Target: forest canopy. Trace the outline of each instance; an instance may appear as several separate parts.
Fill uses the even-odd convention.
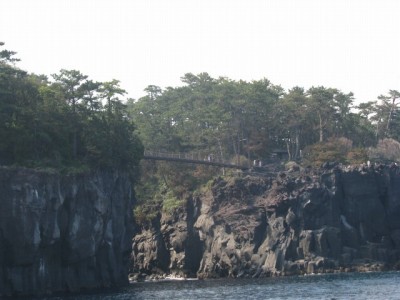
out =
[[[43,75],[29,74],[25,71],[19,69],[15,64],[19,59],[14,58],[15,51],[1,50],[0,55],[0,165],[19,165],[31,167],[50,167],[59,169],[72,168],[108,168],[131,169],[138,165],[143,153],[143,146],[135,132],[135,127],[127,112],[123,97],[127,93],[120,87],[118,79],[107,82],[97,82],[90,79],[79,71],[62,69],[59,73],[51,75],[50,79]],[[1,42],[0,47],[5,45]]]
[[[288,152],[288,160],[298,160],[302,159],[311,163],[333,160],[350,163],[368,159],[367,152],[370,147],[375,147],[380,140],[390,139],[394,142],[400,139],[400,115],[397,101],[400,97],[400,93],[392,89],[385,95],[379,96],[376,101],[355,105],[353,93],[322,86],[311,87],[307,90],[301,87],[294,87],[286,91],[280,86],[273,84],[266,78],[249,82],[232,80],[223,77],[213,78],[206,73],[194,74],[188,73],[181,78],[183,86],[163,90],[157,86],[151,85],[146,88],[147,96],[141,98],[137,101],[128,103],[130,116],[136,120],[139,132],[146,149],[170,152],[201,152],[226,161],[244,156],[248,160],[266,160],[277,150]]]
[[[146,95],[138,100],[126,99],[126,92],[116,79],[106,82],[97,82],[77,70],[62,70],[49,76],[32,74],[17,68],[16,52],[3,49],[4,43],[0,43],[0,127],[0,165],[45,166],[61,167],[76,166],[130,168],[137,165],[142,157],[144,149],[169,152],[194,153],[236,163],[257,160],[267,160],[275,151],[286,151],[289,160],[299,160],[316,165],[329,160],[351,163],[372,160],[395,160],[399,158],[396,153],[400,136],[399,91],[391,90],[372,101],[355,105],[353,93],[329,87],[316,86],[306,89],[297,86],[287,90],[265,78],[249,82],[241,80],[237,81],[225,77],[213,78],[207,73],[194,74],[188,73],[181,78],[183,86],[163,88],[151,84],[145,89]]]

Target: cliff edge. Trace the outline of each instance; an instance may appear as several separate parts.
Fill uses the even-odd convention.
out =
[[[133,231],[133,219],[132,212],[133,198],[131,182],[126,174],[117,172],[97,172],[83,175],[65,176],[55,173],[38,172],[29,169],[0,167],[0,295],[22,295],[43,294],[55,292],[87,290],[87,289],[122,285],[128,283],[128,267]]]

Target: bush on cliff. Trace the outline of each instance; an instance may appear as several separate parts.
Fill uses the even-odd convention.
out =
[[[324,162],[337,162],[345,164],[357,164],[364,163],[368,161],[368,155],[366,150],[362,148],[353,148],[352,141],[346,138],[342,137],[343,138],[330,138],[327,142],[319,143],[310,146],[305,149],[304,154],[304,164],[310,164],[317,167],[321,166]]]
[[[400,143],[394,139],[386,138],[379,141],[376,147],[371,147],[369,150],[369,155],[371,159],[371,160],[386,161],[400,161]]]

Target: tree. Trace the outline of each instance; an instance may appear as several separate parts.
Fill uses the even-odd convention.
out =
[[[0,53],[0,163],[6,164],[11,162],[25,160],[29,154],[30,143],[34,137],[30,130],[32,127],[33,113],[37,104],[37,96],[31,87],[30,83],[27,79],[27,73],[15,67],[13,63],[19,60],[12,57],[17,53],[15,51],[3,50]],[[0,46],[5,45],[1,41]]]
[[[160,87],[153,85],[149,85],[143,90],[146,92],[147,92],[149,98],[154,101],[158,97],[162,94],[162,89]]]
[[[331,122],[335,112],[334,107],[334,97],[337,92],[337,89],[326,88],[321,86],[319,87],[313,87],[308,90],[307,93],[309,97],[308,105],[310,106],[311,110],[315,115],[315,117],[319,134],[319,142],[323,142],[327,131],[329,126],[333,126]]]
[[[72,109],[72,112],[75,114],[77,110],[77,106],[83,99],[85,88],[85,83],[88,77],[87,75],[83,75],[80,71],[74,70],[68,70],[62,69],[59,74],[54,74],[52,75],[57,85],[59,85],[64,94],[65,99]]]
[[[282,100],[278,101],[274,109],[276,118],[279,121],[275,123],[275,131],[279,137],[278,140],[281,140],[285,142],[289,157],[289,160],[296,160],[300,158],[300,151],[305,142],[307,142],[305,135],[309,135],[311,130],[309,122],[309,108],[307,105],[307,98],[304,89],[300,87],[294,87],[285,94]]]
[[[352,92],[346,94],[338,90],[337,89],[333,99],[334,116],[333,117],[334,126],[332,134],[336,136],[336,137],[347,136],[351,134],[353,124],[351,116],[351,111],[354,99],[354,96]]]
[[[92,80],[87,80],[82,84],[81,88],[83,92],[82,100],[84,105],[89,111],[93,113],[93,112],[101,110],[102,106],[102,104],[100,100],[100,90],[101,84],[100,82],[96,82]]]
[[[400,96],[399,92],[395,90],[390,90],[388,95],[382,95],[378,96],[378,101],[372,102],[365,104],[366,108],[370,111],[370,116],[369,118],[375,128],[376,141],[385,138],[391,138],[400,139],[400,117],[398,103],[395,102]]]
[[[391,131],[392,124],[396,122],[395,117],[397,117],[398,108],[398,104],[396,102],[397,99],[400,98],[400,93],[396,90],[390,90],[388,96],[386,96],[382,95],[377,98],[382,101],[382,105],[385,106],[388,113],[386,124],[385,132],[385,136],[388,137],[392,136],[393,134]]]
[[[102,83],[100,88],[101,98],[105,99],[106,103],[105,107],[109,114],[114,113],[119,113],[121,110],[121,101],[118,96],[124,96],[126,93],[126,91],[120,87],[120,81],[115,79],[112,80],[107,82]]]
[[[85,91],[85,83],[88,77],[89,76],[83,75],[80,71],[74,70],[68,70],[62,69],[59,74],[54,74],[51,76],[55,79],[55,84],[60,88],[63,93],[64,98],[68,104],[71,108],[70,125],[72,129],[72,148],[71,152],[74,159],[76,159],[78,154],[78,136],[81,124],[79,122],[80,118],[77,116],[78,112],[78,105],[82,103],[84,97]]]
[[[17,52],[4,49],[0,51],[0,63],[12,63],[20,61],[20,59],[12,57],[17,54]],[[4,42],[0,42],[0,47],[4,46],[5,44]]]
[[[75,70],[61,70],[59,74],[53,74],[54,82],[49,82],[46,76],[30,74],[15,67],[14,51],[0,51],[0,164],[14,164],[32,167],[53,167],[61,169],[70,168],[117,168],[127,170],[134,170],[143,154],[143,147],[135,132],[135,127],[131,119],[127,117],[126,107],[118,97],[125,93],[116,80],[102,84],[91,80],[85,75]],[[100,96],[104,96],[107,110],[103,109]]]

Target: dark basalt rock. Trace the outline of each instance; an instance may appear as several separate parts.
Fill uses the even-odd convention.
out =
[[[187,200],[187,208],[182,208],[171,215],[161,215],[159,228],[152,227],[134,239],[134,250],[132,256],[132,272],[152,276],[154,268],[164,260],[159,256],[153,256],[144,250],[158,235],[163,243],[162,251],[167,258],[168,266],[158,270],[157,277],[172,275],[186,277],[195,275],[201,278],[230,277],[253,277],[300,274],[323,272],[380,270],[398,267],[400,256],[400,169],[396,166],[344,166],[329,164],[320,169],[281,173],[274,178],[248,176],[244,178],[216,179],[209,191]],[[162,250],[154,247],[151,254]],[[152,233],[143,238],[147,231]]]
[[[2,167],[0,174],[0,295],[21,295],[44,294],[55,292],[74,291],[128,284],[128,265],[131,249],[131,240],[133,233],[132,203],[133,199],[131,184],[127,174],[99,172],[85,175],[65,176],[18,168],[6,168]]]

